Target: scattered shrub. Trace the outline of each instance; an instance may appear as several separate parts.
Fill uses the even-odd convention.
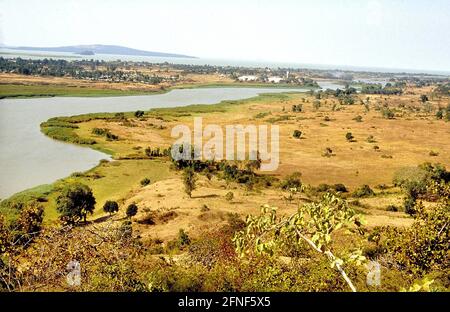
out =
[[[150,225],[154,225],[155,223],[154,217],[154,213],[148,211],[142,218],[137,221],[139,224]]]
[[[264,118],[269,115],[270,115],[270,112],[261,112],[254,116],[255,119],[260,119]]]
[[[321,104],[320,100],[314,100],[313,104],[313,108],[316,110],[319,110],[320,106],[321,108]]]
[[[146,177],[147,178],[142,179],[140,182],[141,186],[146,186],[150,184],[151,182],[151,180],[150,179]]]
[[[393,205],[388,205],[386,209],[387,211],[396,212],[399,210],[397,206]]]
[[[111,141],[116,140],[120,139],[119,138],[118,136],[111,133],[109,129],[103,128],[93,128],[91,132],[92,132],[92,134],[99,136],[105,136],[107,140]]]
[[[388,119],[393,119],[395,117],[395,113],[391,110],[388,108],[384,108],[382,111],[382,117]]]
[[[302,133],[300,130],[295,130],[293,134],[293,137],[299,139],[301,137]]]
[[[420,98],[421,102],[424,103],[430,100],[428,99],[427,95],[421,95]]]
[[[389,188],[389,186],[385,184],[380,184],[375,187],[381,190],[384,190]]]
[[[362,116],[359,115],[354,118],[352,119],[355,120],[357,122],[362,122],[363,119]]]
[[[347,132],[345,136],[347,141],[352,142],[354,141],[354,137],[351,132]]]
[[[234,193],[230,191],[231,192],[226,193],[225,198],[228,202],[231,202],[232,201],[234,197]]]
[[[109,132],[109,130],[105,128],[93,128],[91,132],[91,133],[95,135],[102,136],[107,135],[105,134]]]
[[[292,112],[302,112],[303,108],[303,105],[301,104],[297,104],[299,105],[292,105]]]
[[[300,178],[302,173],[298,172],[291,173],[293,174],[287,176],[284,181],[280,185],[283,190],[288,190],[294,188],[300,189],[298,188],[300,188],[302,184]]]
[[[324,157],[329,157],[333,156],[333,151],[330,147],[326,147],[323,152],[322,155]]]
[[[137,110],[134,114],[134,115],[136,118],[140,118],[144,116],[145,112],[140,110]]]
[[[338,183],[339,184],[334,184],[333,188],[334,188],[335,191],[344,193],[347,192],[348,192],[348,190],[346,186],[344,184]]]
[[[195,172],[193,168],[192,167],[188,167],[184,169],[183,176],[183,181],[185,189],[186,195],[187,193],[190,198],[192,195],[192,191],[196,189],[196,185],[197,177]]]
[[[190,245],[191,241],[190,237],[188,235],[184,230],[185,229],[180,229],[178,235],[178,243],[181,248],[185,247],[186,246]]]
[[[116,135],[109,132],[106,135],[106,139],[109,141],[115,141],[119,139],[120,138]]]
[[[330,185],[322,183],[321,185],[320,183],[316,189],[316,191],[321,192],[338,192],[343,193],[348,192],[348,191],[345,185],[340,183],[338,184]]]
[[[367,138],[367,142],[370,143],[376,143],[376,141],[373,135],[369,135]]]
[[[126,119],[125,114],[122,112],[117,112],[119,113],[115,113],[114,118],[120,120]]]
[[[375,195],[374,191],[367,185],[362,185],[362,186],[353,192],[352,196],[355,197],[361,198],[362,197],[367,197]]]

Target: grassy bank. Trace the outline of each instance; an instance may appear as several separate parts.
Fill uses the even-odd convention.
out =
[[[158,93],[158,91],[150,90],[151,91],[133,90],[122,90],[114,89],[96,88],[77,86],[51,85],[29,85],[7,84],[0,84],[0,99],[9,98],[18,98],[41,97],[53,97],[57,96],[72,97],[97,97],[139,95],[146,95]]]
[[[92,120],[119,121],[133,116],[133,113],[125,113],[121,114],[111,113],[95,113],[91,114],[86,114],[69,117],[56,117],[52,118],[40,124],[41,132],[50,137],[56,140],[76,144],[89,146],[94,149],[114,156],[114,151],[103,147],[99,143],[97,138],[92,138],[80,137],[77,131],[80,127],[79,124],[88,122]]]
[[[231,82],[227,83],[225,82],[223,83],[206,83],[200,84],[202,83],[192,84],[181,84],[173,87],[173,89],[181,89],[204,88],[217,88],[221,87],[240,88],[265,88],[288,89],[317,89],[321,87],[317,86],[309,85],[302,86],[304,85],[297,85],[282,83],[277,84],[265,83],[252,83],[244,82],[246,83],[235,82]]]
[[[175,89],[211,88],[218,88],[222,87],[233,88],[266,88],[289,89],[296,89],[300,88],[311,89],[317,89],[317,87],[311,86],[302,86],[287,84],[274,84],[252,83],[239,83],[233,82],[231,83],[211,83],[185,84],[175,85],[165,89],[141,90],[127,90],[100,88],[81,86],[74,86],[43,84],[32,85],[10,84],[0,84],[0,99],[9,98],[51,97],[98,97],[119,96],[142,95],[160,94]]]
[[[98,113],[86,114],[68,117],[54,117],[40,124],[41,130],[45,135],[57,140],[86,146],[113,156],[121,156],[129,158],[135,157],[136,152],[129,140],[125,140],[120,136],[118,140],[110,140],[102,136],[96,135],[92,133],[92,129],[98,127],[102,128],[104,122],[108,123],[108,126],[117,123],[131,128],[136,126],[134,112],[127,112],[125,113]],[[161,120],[188,117],[194,114],[201,114],[224,113],[229,111],[233,107],[253,102],[263,103],[267,103],[271,101],[284,101],[290,98],[289,94],[275,93],[277,94],[267,93],[250,98],[241,100],[226,100],[216,104],[195,104],[186,106],[170,108],[156,108],[146,112],[144,116],[137,120],[142,121],[149,119]]]
[[[45,221],[50,222],[57,219],[58,215],[56,208],[56,199],[62,188],[68,183],[79,182],[90,186],[96,199],[96,206],[94,214],[91,218],[96,218],[104,214],[102,208],[106,200],[114,200],[122,203],[133,191],[141,188],[140,183],[141,179],[148,178],[153,183],[170,177],[175,174],[169,170],[169,163],[162,160],[140,159],[142,160],[122,160],[110,162],[103,161],[95,167],[85,172],[75,172],[70,176],[59,180],[51,184],[43,185],[38,186],[15,194],[9,198],[0,202],[0,214],[6,216],[7,220],[12,220],[18,217],[22,203],[26,203],[33,200],[40,202],[45,208]]]

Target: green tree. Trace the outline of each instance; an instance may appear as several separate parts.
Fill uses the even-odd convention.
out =
[[[362,186],[354,191],[352,195],[355,197],[361,198],[362,197],[369,197],[375,195],[374,191],[371,189],[369,185],[362,185]]]
[[[436,191],[440,188],[439,192],[446,190],[441,195],[441,201],[432,209],[425,209],[422,203],[418,202],[415,206],[414,223],[409,227],[402,228],[380,227],[375,229],[377,235],[372,235],[371,240],[377,243],[377,249],[389,253],[389,257],[407,271],[421,275],[432,271],[444,273],[448,268],[448,262],[450,227],[450,188],[449,184],[441,183],[434,186]]]
[[[135,117],[140,118],[144,116],[145,112],[140,110],[138,110],[134,113]]]
[[[225,195],[225,199],[230,202],[232,201],[234,197],[234,193],[230,191],[231,192],[229,192]]]
[[[61,193],[56,200],[56,206],[62,220],[71,224],[74,224],[82,220],[86,221],[87,214],[92,214],[95,208],[96,201],[91,189],[86,185],[79,183],[74,183],[68,185],[64,187]]]
[[[365,259],[360,249],[348,254],[344,254],[339,257],[334,254],[331,247],[333,240],[334,233],[338,230],[345,227],[349,230],[356,230],[362,225],[362,220],[348,205],[345,201],[327,192],[319,202],[313,202],[300,206],[297,212],[289,216],[279,216],[276,209],[265,204],[260,216],[247,216],[246,225],[244,229],[236,233],[233,239],[238,254],[242,257],[267,254],[272,255],[281,251],[289,244],[294,244],[300,247],[304,242],[314,251],[325,256],[329,261],[332,267],[339,272],[352,291],[356,291],[356,288],[345,270],[348,265],[361,265]]]
[[[293,173],[287,176],[284,181],[282,181],[280,185],[281,189],[285,190],[296,189],[300,189],[302,185],[301,179],[300,179],[302,174],[299,172],[293,172]]]
[[[196,189],[196,185],[197,179],[194,169],[192,167],[188,167],[184,169],[183,176],[183,181],[186,194],[190,195],[188,196],[191,197],[192,195],[192,191]]]
[[[421,95],[420,98],[421,102],[424,103],[430,100],[428,99],[427,95]]]
[[[119,206],[117,202],[108,200],[109,201],[106,201],[103,207],[103,210],[111,215],[113,213],[117,212],[119,210]]]
[[[137,214],[138,210],[138,206],[134,203],[130,204],[127,208],[126,213],[127,217],[131,219],[131,217],[135,216]]]
[[[180,248],[185,247],[183,246],[188,246],[191,242],[191,240],[187,233],[183,230],[185,229],[180,229],[178,235],[178,243]]]
[[[346,136],[347,141],[352,142],[354,139],[354,137],[351,132],[347,132],[345,138]]]
[[[299,139],[301,137],[302,133],[300,130],[294,130],[293,135],[293,137]]]

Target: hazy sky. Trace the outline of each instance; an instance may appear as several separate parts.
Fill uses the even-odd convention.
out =
[[[114,44],[147,50],[187,54],[201,57],[252,60],[259,60],[303,63],[442,70],[450,71],[450,0],[325,0],[321,1],[279,0],[228,0],[224,1],[202,0],[181,1],[121,0],[0,0],[0,43],[8,45],[53,46],[84,44]]]

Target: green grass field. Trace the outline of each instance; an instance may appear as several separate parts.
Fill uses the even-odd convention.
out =
[[[33,199],[41,202],[45,209],[45,219],[47,223],[57,219],[58,215],[56,208],[56,199],[60,190],[65,184],[73,182],[79,182],[88,185],[92,188],[97,203],[94,213],[89,219],[94,219],[104,214],[102,208],[106,200],[113,200],[118,201],[120,205],[127,197],[129,193],[140,188],[140,181],[145,178],[149,178],[152,183],[160,180],[169,178],[175,174],[169,170],[169,163],[161,160],[124,160],[102,163],[92,169],[85,172],[77,172],[66,178],[59,180],[52,184],[38,186],[33,188],[16,194],[6,200],[0,202],[0,213],[5,216],[9,220],[13,220],[18,216],[19,210],[13,208],[14,203],[24,203]]]
[[[5,98],[17,98],[40,97],[48,97],[63,96],[68,97],[72,96],[83,97],[95,97],[141,95],[157,94],[167,92],[173,89],[211,88],[227,87],[242,88],[270,88],[293,89],[299,88],[316,89],[313,87],[305,87],[287,84],[274,84],[252,83],[239,83],[233,82],[231,83],[217,83],[195,84],[182,84],[174,86],[165,90],[151,90],[147,91],[137,90],[124,90],[97,88],[74,86],[50,85],[30,85],[8,84],[0,84],[0,99]]]

